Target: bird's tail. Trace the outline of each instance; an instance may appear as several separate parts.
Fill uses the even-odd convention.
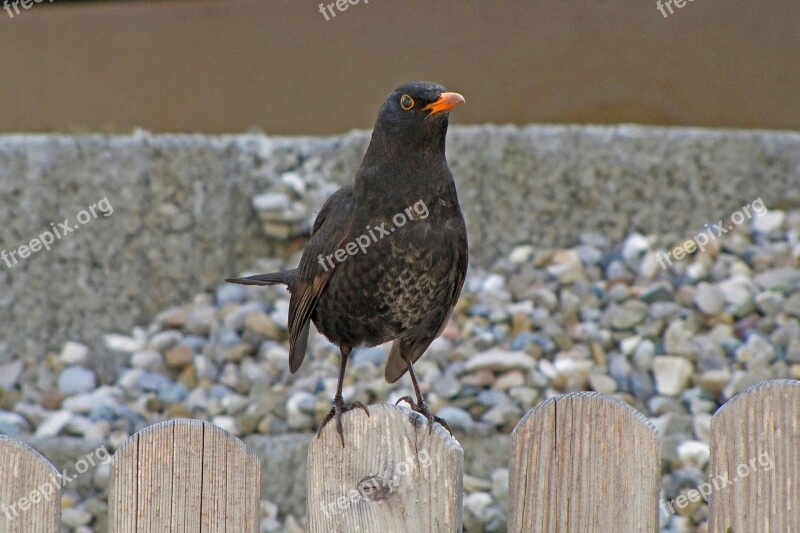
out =
[[[276,284],[290,285],[294,279],[298,269],[293,269],[291,270],[257,275],[241,278],[237,278],[225,279],[226,282],[247,285],[278,285]]]

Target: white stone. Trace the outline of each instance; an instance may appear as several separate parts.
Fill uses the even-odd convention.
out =
[[[649,242],[642,234],[635,233],[628,236],[625,240],[622,247],[622,255],[625,260],[629,264],[637,260],[649,250]]]
[[[73,416],[72,412],[65,410],[61,410],[52,413],[40,424],[35,433],[35,437],[50,437],[58,435],[65,426],[69,423]]]
[[[122,335],[114,334],[109,334],[104,336],[105,346],[111,350],[127,353],[132,353],[143,349],[146,344],[144,340]]]
[[[623,354],[628,355],[632,354],[636,349],[640,343],[643,337],[637,335],[637,336],[626,337],[620,341],[620,347]]]
[[[658,392],[663,395],[674,396],[679,394],[685,389],[688,382],[693,373],[693,367],[690,361],[682,357],[668,355],[664,356],[655,357],[653,363],[653,371]]]
[[[578,388],[583,388],[588,380],[589,374],[593,364],[591,360],[579,360],[567,357],[557,358],[554,364],[559,374],[565,378],[567,388],[571,389]]]
[[[516,265],[519,265],[530,261],[533,256],[534,250],[533,246],[529,245],[522,245],[514,247],[509,256],[510,262]]]
[[[520,351],[508,351],[500,349],[492,349],[492,350],[474,355],[466,362],[466,370],[471,372],[483,370],[498,371],[506,371],[515,369],[530,370],[535,367],[535,359],[524,352]]]
[[[707,443],[698,441],[685,441],[679,445],[677,451],[679,459],[684,466],[689,466],[698,469],[702,469],[710,459],[710,448]]]
[[[505,286],[505,281],[504,277],[498,274],[489,274],[485,279],[483,285],[483,291],[488,292],[495,292],[501,290]]]
[[[84,509],[74,508],[64,508],[61,513],[61,521],[62,525],[69,529],[76,529],[91,522],[93,515]]]
[[[131,364],[134,368],[138,368],[146,370],[156,370],[162,367],[164,363],[164,357],[157,351],[148,349],[135,352],[131,358]]]
[[[289,207],[291,202],[287,195],[281,192],[271,192],[269,193],[263,193],[258,195],[253,198],[252,203],[257,211],[281,211]]]
[[[212,419],[212,423],[216,425],[226,431],[234,435],[239,435],[239,430],[235,418],[228,416],[217,416]]]
[[[698,286],[694,299],[696,305],[701,312],[708,315],[715,315],[723,311],[725,306],[725,294],[716,286],[706,283],[702,283]]]
[[[464,497],[464,509],[475,517],[479,519],[483,518],[491,506],[493,502],[491,495],[485,492],[475,492]]]
[[[66,365],[81,365],[85,363],[89,354],[89,348],[83,344],[75,342],[69,341],[64,344],[59,355],[59,360]]]
[[[751,228],[757,232],[766,234],[782,229],[786,218],[786,212],[779,210],[771,210],[759,216],[759,215],[754,216],[751,223]]]

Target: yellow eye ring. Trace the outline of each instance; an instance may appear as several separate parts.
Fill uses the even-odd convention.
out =
[[[405,94],[400,99],[400,103],[401,107],[405,110],[409,110],[414,107],[414,101],[409,95]]]

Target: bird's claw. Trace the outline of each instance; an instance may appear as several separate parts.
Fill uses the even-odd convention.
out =
[[[354,401],[349,405],[344,402],[342,396],[336,396],[333,401],[332,408],[322,421],[318,430],[317,437],[321,434],[323,429],[328,422],[335,418],[336,420],[336,429],[341,441],[343,448],[345,445],[343,434],[343,430],[342,415],[347,412],[357,408],[363,409],[367,416],[370,416],[368,409],[361,401]]]
[[[409,404],[411,410],[422,415],[422,416],[428,420],[429,424],[429,434],[431,433],[434,421],[446,429],[452,437],[452,431],[444,419],[432,414],[423,399],[416,403],[410,396],[404,396],[397,400],[396,405],[404,401]]]

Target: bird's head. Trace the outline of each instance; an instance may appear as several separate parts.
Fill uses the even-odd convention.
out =
[[[395,145],[413,148],[440,145],[443,149],[448,122],[449,111],[466,100],[460,94],[446,91],[441,85],[430,82],[414,82],[399,86],[390,94],[380,110],[375,126],[376,131],[383,139]]]

